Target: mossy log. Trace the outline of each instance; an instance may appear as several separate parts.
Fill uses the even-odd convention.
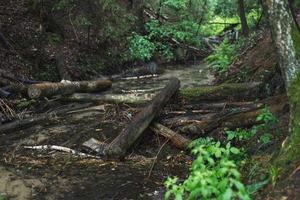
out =
[[[236,99],[242,99],[251,96],[257,97],[255,96],[259,91],[262,84],[258,82],[250,82],[248,83],[225,83],[220,85],[212,86],[203,86],[195,88],[189,88],[180,90],[179,95],[182,99],[191,101],[210,100],[214,100],[231,99],[235,98]]]
[[[163,106],[176,92],[180,86],[180,81],[176,78],[172,78],[166,86],[154,97],[152,101],[137,114],[129,125],[109,144],[105,148],[103,154],[109,157],[115,157],[119,158],[124,156],[127,151],[142,134],[146,128],[147,128],[154,118],[160,111]]]
[[[166,138],[170,140],[176,147],[183,150],[187,148],[188,146],[192,141],[189,139],[173,131],[167,127],[162,125],[163,124],[157,123],[153,123],[149,128],[157,134],[161,135]]]
[[[102,91],[110,87],[111,87],[112,83],[110,80],[98,80],[96,81],[88,81],[70,82],[48,83],[42,83],[30,85],[28,88],[28,96],[33,99],[36,99],[42,97],[50,97],[56,95],[68,95],[72,94],[76,92],[87,92],[85,93]]]

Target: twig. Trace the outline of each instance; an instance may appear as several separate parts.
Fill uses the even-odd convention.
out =
[[[300,170],[300,165],[290,174],[289,178],[293,178],[291,177],[294,176],[296,172]]]
[[[150,170],[148,174],[148,177],[146,178],[150,178],[152,172],[155,164],[157,160],[158,156],[163,148],[169,141],[171,139],[167,139],[161,146],[159,150],[154,158],[154,160],[151,166]]]
[[[70,148],[54,145],[40,145],[38,146],[24,146],[25,149],[43,150],[55,150],[69,153],[75,156],[77,156],[85,158],[93,158],[100,159],[100,157],[80,152],[81,151],[74,150]]]

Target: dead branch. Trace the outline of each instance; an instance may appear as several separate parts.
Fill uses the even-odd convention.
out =
[[[55,150],[70,153],[71,155],[78,156],[82,158],[93,158],[100,159],[100,157],[80,152],[81,151],[74,150],[70,148],[54,145],[40,145],[38,146],[24,146],[25,149],[42,150]]]

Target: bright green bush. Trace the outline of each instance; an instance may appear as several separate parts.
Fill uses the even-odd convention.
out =
[[[167,187],[167,191],[165,194],[165,199],[175,198],[177,200],[189,199],[191,200],[195,199],[208,200],[220,200],[241,199],[246,200],[250,199],[243,184],[240,179],[240,173],[234,158],[235,157],[241,154],[240,150],[234,147],[233,148],[229,142],[225,147],[222,147],[221,143],[208,138],[209,139],[203,139],[197,140],[191,144],[192,154],[196,157],[192,164],[189,175],[182,183],[178,183],[178,178],[168,178],[165,182],[165,186]]]
[[[135,33],[132,37],[131,41],[130,42],[130,48],[129,46],[130,53],[133,59],[142,60],[150,60],[155,50],[155,44],[150,41],[147,36],[142,36]]]

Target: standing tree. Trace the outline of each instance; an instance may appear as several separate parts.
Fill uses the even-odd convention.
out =
[[[276,47],[279,60],[279,64],[289,99],[290,109],[290,115],[289,134],[283,143],[279,153],[274,159],[274,164],[281,170],[287,170],[289,165],[300,159],[300,154],[300,85],[300,77],[299,70],[300,66],[298,61],[300,49],[300,36],[298,32],[290,10],[288,6],[288,0],[269,0],[267,1],[262,1],[264,9],[265,9],[269,22],[274,43]]]
[[[249,28],[246,17],[245,9],[244,0],[237,0],[238,6],[238,10],[241,23],[242,31],[242,35],[246,36],[246,38],[249,34]]]

